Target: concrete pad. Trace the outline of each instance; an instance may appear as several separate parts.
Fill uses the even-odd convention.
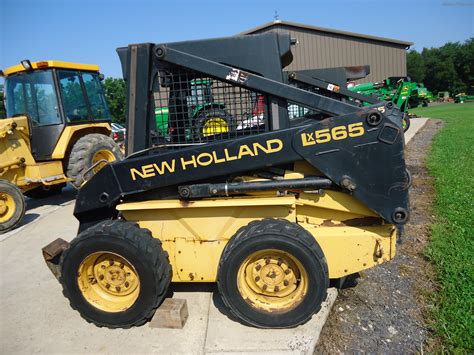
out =
[[[41,248],[56,238],[61,237],[69,241],[76,235],[78,224],[72,214],[74,203],[69,203],[37,219],[9,237],[0,242],[0,347],[5,354],[41,352],[62,354],[69,353],[118,353],[203,354],[208,318],[208,312],[211,296],[211,292],[174,292],[173,297],[187,300],[189,311],[189,317],[183,329],[153,329],[145,326],[128,329],[114,329],[100,328],[88,323],[80,317],[79,313],[71,309],[67,300],[62,294],[62,289],[42,259]]]
[[[321,331],[337,296],[337,290],[330,287],[326,301],[323,304],[321,310],[316,314],[306,324],[290,329],[259,329],[243,325],[229,318],[219,311],[215,304],[211,305],[209,313],[209,322],[205,347],[205,354],[239,354],[243,353],[248,354],[312,354],[318,340]]]
[[[405,144],[409,144],[408,143],[416,134],[419,130],[423,128],[426,123],[428,119],[429,118],[418,117],[410,119],[410,125],[409,129],[405,132]]]

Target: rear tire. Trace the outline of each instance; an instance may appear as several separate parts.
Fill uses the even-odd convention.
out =
[[[299,225],[283,220],[265,219],[260,221],[255,221],[240,229],[226,245],[219,264],[218,275],[218,288],[224,303],[230,313],[245,324],[262,328],[283,328],[292,327],[305,323],[320,309],[322,302],[326,299],[329,282],[327,265],[322,251],[313,236]]]
[[[30,198],[36,199],[40,199],[60,194],[62,190],[66,185],[65,183],[60,183],[62,184],[50,185],[42,185],[38,187],[31,190],[25,192],[24,195]]]
[[[24,216],[26,208],[24,197],[21,191],[17,186],[6,180],[0,180],[0,234],[5,233],[17,227],[21,222]]]
[[[212,109],[210,110],[203,110],[198,116],[195,121],[193,132],[193,139],[198,140],[202,139],[206,139],[207,137],[218,136],[222,134],[226,134],[235,130],[235,125],[234,118],[228,114],[225,110],[221,109]]]
[[[103,167],[105,163],[97,165],[97,167],[89,171],[88,170],[93,164],[102,159],[106,160],[108,162],[112,162],[116,160],[122,160],[123,156],[119,146],[111,137],[101,134],[88,134],[78,140],[74,145],[69,156],[67,167],[67,176],[72,179],[71,183],[76,187],[80,187],[85,180],[87,180]]]
[[[62,254],[60,263],[61,271],[60,282],[63,287],[63,294],[69,299],[71,307],[79,312],[84,319],[98,326],[105,326],[111,328],[127,328],[143,324],[152,317],[156,309],[164,299],[171,279],[171,267],[169,263],[168,254],[162,249],[161,242],[157,239],[153,238],[149,230],[140,228],[134,223],[117,220],[110,220],[98,224],[85,230],[76,237]]]

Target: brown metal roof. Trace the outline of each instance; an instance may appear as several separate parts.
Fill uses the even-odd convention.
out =
[[[344,31],[332,29],[309,25],[294,22],[279,20],[274,20],[276,21],[266,23],[262,25],[252,28],[239,34],[252,34],[261,30],[275,26],[282,25],[291,27],[300,28],[321,32],[325,32],[329,33],[366,39],[402,45],[408,47],[413,45],[415,43],[411,42],[405,41],[387,38]]]

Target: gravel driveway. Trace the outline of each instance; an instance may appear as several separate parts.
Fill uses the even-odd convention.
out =
[[[359,278],[347,283],[346,289],[341,290],[332,311],[322,333],[315,353],[355,352],[382,353],[419,353],[425,351],[431,337],[425,323],[423,314],[426,310],[423,300],[425,295],[434,291],[431,274],[432,270],[429,263],[422,257],[422,251],[429,237],[430,212],[433,193],[431,179],[427,174],[425,167],[425,158],[434,135],[443,126],[440,120],[429,120],[423,129],[419,131],[406,147],[406,160],[413,177],[413,184],[410,192],[411,208],[411,221],[406,225],[402,245],[398,244],[397,256],[393,261],[361,273]]]

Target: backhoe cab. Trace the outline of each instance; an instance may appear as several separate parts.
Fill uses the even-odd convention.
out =
[[[2,74],[5,78],[5,100],[6,118],[0,120],[0,234],[12,229],[20,223],[25,209],[23,194],[33,198],[43,197],[60,192],[62,188],[68,181],[78,188],[89,177],[106,163],[122,158],[121,152],[111,138],[111,118],[100,81],[99,66],[56,61],[31,62],[25,59],[21,64],[3,70]]]

